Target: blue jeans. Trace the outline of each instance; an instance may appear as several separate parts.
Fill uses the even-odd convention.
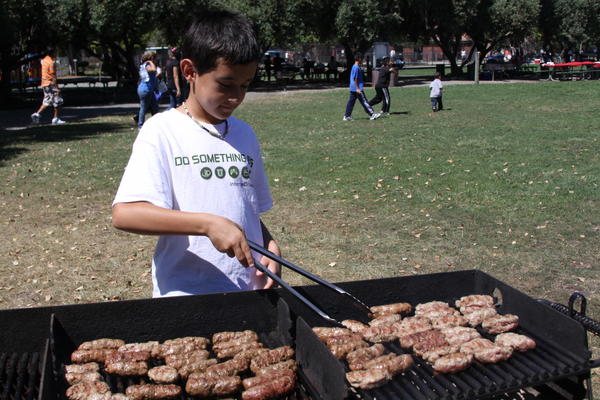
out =
[[[443,109],[442,96],[437,96],[439,97],[431,97],[432,108],[434,111],[438,111]]]
[[[150,111],[152,115],[158,113],[158,104],[155,96],[153,91],[149,91],[146,87],[138,87],[137,93],[140,100],[140,108],[138,118],[138,128],[142,127],[145,121],[145,116],[148,111]]]
[[[168,110],[169,110],[178,106],[181,104],[181,99],[176,95],[178,90],[174,89],[168,89],[167,94],[168,92],[169,98],[169,105],[167,109]]]

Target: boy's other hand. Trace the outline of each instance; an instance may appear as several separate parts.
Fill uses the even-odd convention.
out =
[[[271,271],[277,275],[281,277],[281,267],[279,263],[265,256],[261,257],[261,263]],[[274,240],[270,240],[267,246],[267,249],[278,256],[281,256],[281,252],[278,245]],[[272,288],[276,283],[270,278],[268,278],[263,288],[266,289]],[[256,272],[257,277],[263,277],[264,273],[258,270]]]
[[[226,253],[231,257],[236,257],[240,263],[246,267],[250,266],[254,266],[254,260],[242,228],[237,224],[226,218],[218,216],[213,216],[214,218],[208,229],[206,236],[209,238],[217,250]]]

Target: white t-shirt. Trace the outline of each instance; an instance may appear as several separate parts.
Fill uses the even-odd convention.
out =
[[[258,243],[263,243],[259,214],[272,208],[272,201],[264,168],[259,143],[251,127],[243,121],[233,117],[227,119],[229,133],[222,139],[212,136],[185,114],[173,109],[156,115],[145,123],[134,143],[132,153],[113,203],[145,201],[164,208],[192,212],[203,212],[226,217],[243,227],[247,238]],[[163,235],[159,237],[152,263],[153,297],[224,292],[256,289],[257,285],[254,268],[245,268],[236,259],[218,251],[206,236]],[[206,129],[223,132],[225,127],[224,123],[216,126],[205,124]],[[260,256],[254,252],[255,259]]]
[[[430,97],[438,97],[442,94],[443,85],[440,79],[434,79],[430,84],[429,86],[430,90]]]

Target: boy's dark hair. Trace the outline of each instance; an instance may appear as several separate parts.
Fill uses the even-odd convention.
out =
[[[363,58],[363,54],[360,52],[356,52],[354,55],[355,62],[357,60],[362,60]]]
[[[206,10],[195,16],[185,33],[181,50],[182,58],[188,58],[192,61],[197,72],[201,75],[217,67],[217,59],[221,58],[227,63],[233,65],[241,65],[259,61],[261,54],[255,33],[249,21],[243,15],[223,10]]]
[[[441,77],[441,76],[440,72],[435,72],[434,77],[436,79],[440,79]]]

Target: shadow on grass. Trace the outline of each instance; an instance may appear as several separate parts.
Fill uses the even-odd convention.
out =
[[[33,126],[20,130],[0,130],[0,165],[20,155],[29,151],[28,144],[76,141],[100,135],[114,133],[123,131],[123,123],[89,122],[84,123],[56,125],[45,125]]]

